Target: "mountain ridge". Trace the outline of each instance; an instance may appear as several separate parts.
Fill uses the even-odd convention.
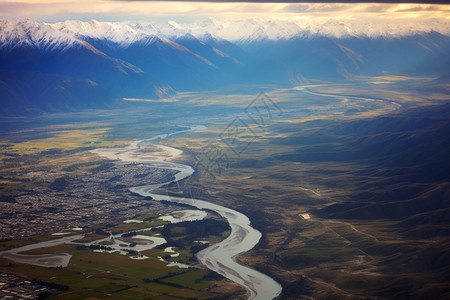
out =
[[[417,31],[406,34],[372,34],[372,36],[340,33],[333,36],[326,32],[310,28],[306,30],[295,23],[284,21],[276,22],[253,19],[230,22],[219,22],[213,18],[188,24],[180,24],[173,21],[163,24],[120,22],[100,22],[93,20],[89,22],[74,20],[50,24],[26,20],[0,20],[0,70],[16,72],[36,72],[53,76],[67,77],[86,82],[92,81],[111,93],[113,102],[118,98],[145,98],[154,99],[171,96],[176,92],[207,91],[243,85],[269,85],[289,87],[301,80],[344,81],[355,76],[394,75],[415,76],[422,75],[445,79],[450,68],[450,36],[434,31]],[[14,98],[18,93],[27,98],[21,91],[13,91],[12,86],[4,86],[9,80],[3,80],[2,93]],[[68,82],[61,78],[60,83]],[[85,92],[91,89],[88,84]],[[74,100],[83,103],[82,99]],[[17,88],[21,84],[13,84]]]

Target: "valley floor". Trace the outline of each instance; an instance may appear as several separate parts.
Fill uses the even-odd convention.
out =
[[[239,257],[239,261],[275,278],[283,287],[282,299],[317,298],[404,298],[443,299],[449,296],[450,244],[448,227],[450,180],[447,173],[449,148],[448,91],[442,86],[432,86],[432,79],[393,78],[363,78],[344,84],[309,84],[291,89],[266,90],[263,94],[219,94],[179,95],[177,100],[158,103],[135,103],[128,112],[114,113],[93,121],[97,112],[76,115],[69,124],[61,122],[61,116],[47,116],[27,128],[2,133],[1,154],[2,164],[0,176],[2,241],[0,246],[4,249],[52,238],[51,234],[77,227],[96,229],[149,213],[166,213],[182,209],[130,194],[127,188],[151,182],[162,182],[174,175],[170,171],[154,170],[130,164],[115,165],[92,154],[91,149],[130,144],[131,139],[143,139],[165,132],[184,129],[193,125],[205,125],[208,129],[171,136],[160,143],[184,150],[178,161],[196,167],[195,176],[158,192],[201,199],[233,208],[249,217],[253,226],[263,233],[263,238],[253,250]],[[245,295],[240,288],[226,280],[202,273],[199,280],[213,280],[205,297]],[[2,259],[0,271],[19,272],[32,278],[38,273],[36,267],[11,266],[9,261]],[[93,254],[68,247],[63,250],[79,255],[80,261],[87,259],[103,264]],[[149,290],[162,289],[160,280],[145,284]],[[189,293],[180,288],[171,297],[188,297]],[[120,286],[139,284],[122,278]],[[45,270],[49,278],[61,270]],[[103,290],[119,289],[110,285]]]

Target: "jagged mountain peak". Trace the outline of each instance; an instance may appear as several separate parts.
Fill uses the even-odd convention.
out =
[[[19,78],[25,69],[32,77],[42,73],[41,82],[53,86],[57,91],[64,78],[76,78],[84,80],[77,83],[86,91],[92,91],[88,83],[92,81],[115,96],[134,98],[160,97],[155,87],[170,86],[175,90],[183,91],[206,90],[245,84],[257,84],[286,85],[298,79],[344,80],[353,76],[368,76],[387,74],[439,76],[448,72],[450,37],[442,34],[442,30],[428,31],[426,26],[415,31],[406,27],[402,29],[395,25],[364,25],[363,21],[356,24],[331,20],[321,25],[311,22],[303,24],[286,21],[254,18],[234,21],[221,21],[211,18],[187,24],[171,21],[163,24],[149,23],[84,21],[72,20],[51,24],[41,23],[31,20],[0,20],[0,69],[17,74],[16,79],[5,86],[4,95],[16,99],[15,94],[33,98],[36,91],[22,92],[23,87],[28,85]],[[72,86],[77,99],[82,95]]]
[[[71,20],[58,23],[51,24],[52,27],[63,32],[75,35],[81,38],[105,39],[115,43],[127,45],[143,40],[147,40],[158,33],[152,26],[145,26],[137,24],[133,24],[128,22],[101,22],[94,20],[88,22],[76,21]]]
[[[160,37],[170,40],[183,39],[198,39],[202,41],[208,41],[212,39],[220,39],[242,44],[247,44],[262,41],[271,41],[288,40],[294,38],[308,38],[317,37],[346,38],[356,37],[361,38],[397,38],[419,34],[429,33],[433,30],[445,35],[450,35],[450,25],[430,22],[412,26],[395,24],[381,24],[359,21],[352,22],[348,21],[330,20],[321,23],[315,22],[298,22],[253,18],[230,21],[220,21],[214,18],[207,18],[190,23],[180,23],[173,20],[165,23],[102,22],[94,20],[87,22],[76,20],[69,20],[53,24],[41,23],[28,19],[20,20],[2,20],[0,24],[0,40],[3,46],[15,47],[25,44],[45,48],[54,45],[65,48],[77,43],[77,39],[95,39],[106,40],[126,47],[134,43],[150,43]]]
[[[64,50],[76,44],[79,45],[79,41],[74,34],[63,32],[55,29],[50,25],[43,23],[39,23],[33,20],[27,19],[23,19],[21,20],[0,20],[0,47],[12,49],[24,46],[28,46],[38,48],[45,51],[56,50]]]

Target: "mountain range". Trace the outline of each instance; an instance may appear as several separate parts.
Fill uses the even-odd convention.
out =
[[[320,30],[285,21],[265,21],[254,19],[223,23],[212,18],[188,24],[180,24],[172,21],[165,24],[119,22],[115,23],[94,21],[84,22],[76,20],[50,24],[25,19],[21,20],[0,20],[0,87],[1,113],[6,114],[47,111],[68,111],[89,108],[104,108],[123,102],[122,98],[162,98],[170,96],[177,92],[211,90],[252,85],[265,85],[288,86],[311,80],[339,81],[353,78],[360,75],[369,76],[385,74],[441,77],[446,78],[450,65],[450,37],[446,31],[406,31],[402,30],[380,31],[375,28],[358,32],[343,24],[331,22]]]

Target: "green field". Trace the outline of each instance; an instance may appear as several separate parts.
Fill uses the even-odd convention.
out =
[[[18,273],[30,278],[53,283],[67,287],[67,290],[63,290],[53,295],[49,299],[117,298],[158,299],[162,298],[171,299],[186,299],[190,298],[207,299],[217,296],[214,292],[210,292],[210,288],[214,285],[213,281],[203,278],[209,273],[205,270],[192,267],[187,269],[175,267],[167,267],[167,262],[191,263],[196,260],[190,250],[190,245],[186,242],[182,249],[174,249],[180,255],[176,257],[170,257],[171,252],[164,252],[164,247],[151,249],[141,253],[150,258],[137,260],[125,255],[117,253],[102,253],[94,252],[88,247],[71,244],[63,244],[56,246],[36,249],[24,252],[23,254],[32,255],[56,253],[70,253],[72,257],[69,264],[66,268],[46,268],[12,262],[4,258],[0,259],[0,271]],[[95,232],[109,230],[119,232],[131,231],[169,223],[158,219],[158,215],[148,214],[135,219],[144,220],[144,223],[124,223],[116,226],[100,227],[95,231],[87,235],[80,241],[84,242],[95,241],[106,236]],[[13,241],[6,241],[0,244],[4,249],[22,246],[34,242],[26,240],[15,240]],[[182,233],[186,241],[192,240],[184,225],[174,226],[176,234]],[[155,235],[155,231],[146,231],[141,234]],[[209,236],[204,238],[218,239],[218,236]],[[159,257],[163,257],[166,262],[160,261]]]
[[[130,195],[128,187],[169,178],[174,174],[154,171],[132,173],[133,166],[119,170],[117,165],[89,154],[88,149],[120,145],[126,141],[141,139],[186,128],[187,124],[203,124],[209,128],[168,137],[162,144],[184,150],[177,162],[197,167],[195,173],[187,182],[198,189],[198,198],[232,208],[248,216],[252,225],[262,233],[262,239],[254,249],[239,257],[240,262],[265,273],[283,285],[283,298],[349,299],[362,297],[439,299],[439,295],[449,295],[448,193],[450,185],[446,179],[448,160],[448,107],[441,104],[449,99],[446,90],[431,94],[416,87],[423,79],[387,76],[380,78],[357,78],[342,85],[321,83],[309,89],[316,93],[345,95],[346,99],[309,94],[297,90],[274,89],[266,93],[283,111],[282,116],[267,120],[263,126],[250,125],[253,135],[246,131],[235,140],[240,144],[250,138],[251,142],[238,156],[221,139],[236,115],[250,123],[243,110],[258,94],[215,95],[211,94],[183,95],[176,102],[150,103],[142,109],[111,113],[111,121],[88,126],[40,128],[25,134],[18,131],[7,135],[1,143],[0,193],[6,196],[31,196],[37,188],[45,192],[54,180],[32,182],[26,175],[33,172],[67,177],[68,186],[64,193],[52,191],[52,196],[88,203],[107,194],[115,194],[112,203],[120,202],[110,216],[125,210],[140,207],[131,217],[145,222],[104,224],[86,229],[93,232],[84,241],[91,241],[108,236],[94,231],[100,229],[119,233],[166,224],[156,217],[170,210],[170,206]],[[20,273],[28,277],[65,285],[70,288],[52,297],[62,299],[97,298],[136,298],[140,299],[213,298],[219,296],[242,295],[242,289],[222,278],[209,278],[205,270],[169,268],[157,258],[162,257],[168,262],[196,263],[190,251],[196,240],[207,240],[212,244],[222,240],[230,233],[226,230],[212,236],[194,237],[186,226],[177,224],[171,227],[169,237],[160,229],[138,233],[151,236],[158,233],[174,242],[185,243],[175,249],[181,255],[173,257],[161,247],[142,252],[150,259],[136,260],[117,254],[94,253],[90,250],[68,246],[50,249],[58,253],[67,252],[73,255],[70,265],[63,269],[47,269],[0,260],[0,271]],[[71,196],[71,186],[81,186],[81,179],[105,177],[98,185],[100,194],[93,193],[89,198]],[[0,241],[0,249],[7,249],[54,237],[46,235],[23,240]],[[219,171],[215,169],[220,161],[207,161],[211,144],[229,158]],[[189,196],[191,191],[176,185],[157,191]],[[384,100],[368,101],[351,98],[367,97]],[[25,211],[32,206],[23,201],[21,210]],[[207,166],[195,165],[199,156]],[[371,84],[371,80],[381,80],[387,83]],[[177,119],[181,110],[186,118]],[[307,212],[311,219],[301,218]],[[33,253],[47,253],[45,249]]]
[[[68,267],[61,269],[53,269],[10,262],[6,259],[0,259],[0,271],[19,273],[31,278],[67,286],[68,290],[59,292],[48,299],[80,299],[92,297],[103,299],[109,297],[119,298],[134,297],[141,299],[149,297],[178,295],[176,297],[206,299],[214,297],[208,290],[212,283],[202,279],[208,272],[194,268],[182,269],[175,267],[166,267],[166,263],[162,262],[155,258],[151,258],[143,260],[134,260],[120,254],[95,253],[88,249],[84,250],[78,249],[76,245],[61,245],[54,247],[30,251],[26,254],[59,253],[69,253],[73,255]]]

